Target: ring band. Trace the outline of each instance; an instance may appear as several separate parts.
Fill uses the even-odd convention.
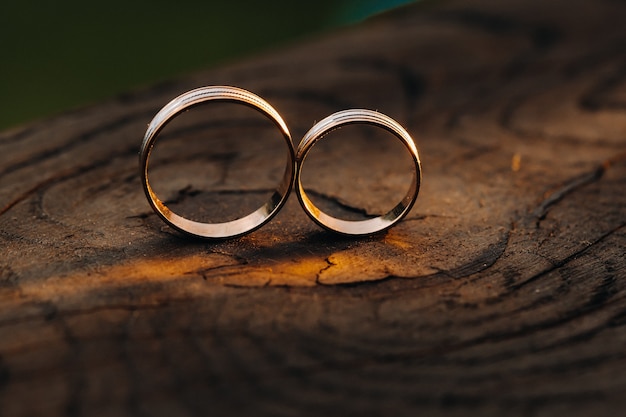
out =
[[[296,154],[297,167],[296,174],[296,191],[300,202],[306,213],[318,224],[324,228],[344,235],[368,235],[388,229],[403,218],[411,209],[418,195],[421,181],[421,165],[417,148],[413,140],[406,130],[393,119],[383,114],[371,110],[361,109],[353,109],[337,112],[327,117],[316,124],[305,134],[298,147]],[[395,135],[405,146],[412,158],[414,169],[412,183],[407,193],[395,207],[385,214],[378,217],[360,221],[344,220],[328,215],[315,206],[305,192],[301,180],[301,173],[304,162],[308,153],[317,141],[332,131],[348,124],[370,124],[384,129]]]
[[[189,91],[175,98],[161,109],[151,121],[143,139],[139,156],[139,162],[143,187],[150,204],[157,214],[170,226],[184,233],[197,237],[213,239],[219,239],[239,236],[255,230],[270,220],[280,209],[284,205],[291,190],[295,173],[295,155],[293,143],[287,126],[279,114],[271,105],[261,98],[250,92],[239,88],[227,86],[210,86]],[[157,196],[150,185],[148,178],[148,162],[158,134],[168,123],[185,110],[209,101],[234,102],[243,104],[257,110],[271,120],[281,132],[288,150],[288,158],[282,180],[276,188],[267,202],[255,211],[243,217],[232,221],[220,223],[202,223],[185,218],[171,211]]]

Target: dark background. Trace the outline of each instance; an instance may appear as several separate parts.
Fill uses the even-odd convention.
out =
[[[338,0],[296,1],[290,0],[268,1],[216,1],[113,0],[45,2],[41,1],[3,1],[0,7],[0,46],[3,58],[0,64],[0,130],[113,96],[125,91],[243,56],[274,48],[339,27],[352,24],[379,12],[410,1],[406,0]]]

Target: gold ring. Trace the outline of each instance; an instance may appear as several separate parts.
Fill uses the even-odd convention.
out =
[[[375,111],[363,109],[351,109],[334,113],[314,125],[305,135],[298,146],[296,154],[297,167],[296,172],[296,190],[300,203],[311,219],[324,228],[344,235],[368,235],[388,229],[405,217],[411,209],[417,198],[421,181],[421,165],[418,150],[413,140],[406,130],[392,118]],[[308,153],[314,145],[328,133],[348,124],[367,124],[377,126],[390,132],[402,142],[411,155],[413,164],[413,177],[407,193],[390,211],[380,216],[361,221],[345,220],[331,216],[318,208],[307,195],[302,184],[301,178],[302,168]]]
[[[295,153],[290,133],[285,123],[278,113],[271,105],[261,98],[250,92],[239,88],[227,86],[210,86],[196,89],[185,93],[175,98],[161,109],[151,121],[143,139],[139,156],[139,162],[143,188],[151,206],[160,217],[168,224],[175,229],[186,234],[201,238],[214,239],[230,238],[243,235],[253,231],[265,224],[282,208],[291,190],[295,173]],[[245,216],[232,221],[219,223],[204,223],[191,220],[172,212],[157,196],[150,185],[148,175],[149,158],[159,132],[172,120],[183,111],[209,101],[223,101],[241,103],[258,111],[270,119],[279,129],[287,146],[288,156],[282,180],[276,187],[270,198],[260,208]]]

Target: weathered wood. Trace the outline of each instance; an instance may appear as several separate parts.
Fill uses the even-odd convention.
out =
[[[616,415],[626,408],[626,162],[625,3],[617,1],[473,0],[417,4],[319,40],[124,96],[112,101],[0,135],[0,416],[251,415]],[[350,106],[377,109],[399,120],[416,138],[424,164],[424,181],[418,202],[407,219],[384,235],[361,239],[337,237],[321,230],[304,215],[293,194],[284,210],[267,226],[244,238],[220,242],[192,242],[171,231],[152,213],[141,190],[136,153],[147,122],[164,103],[185,90],[209,84],[233,84],[261,94],[283,114],[297,142],[314,121]],[[281,173],[274,132],[253,115],[217,106],[195,112],[165,133],[153,173],[173,207],[197,216],[222,215],[259,197]],[[366,134],[358,152],[347,139],[321,149],[309,168],[318,175],[312,191],[330,207],[372,213],[403,188],[402,171],[395,170],[397,150],[378,145],[378,136]],[[377,176],[377,192],[368,195],[342,186],[336,164],[350,148],[356,159],[344,159],[343,172]],[[205,142],[208,133],[226,140]]]

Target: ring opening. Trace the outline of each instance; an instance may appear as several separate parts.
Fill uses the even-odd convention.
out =
[[[169,210],[189,220],[204,223],[223,223],[243,218],[260,207],[269,200],[284,176],[285,160],[289,158],[280,133],[269,119],[253,109],[238,103],[224,102],[209,102],[180,114],[161,131],[150,156],[148,171],[152,190]]]

